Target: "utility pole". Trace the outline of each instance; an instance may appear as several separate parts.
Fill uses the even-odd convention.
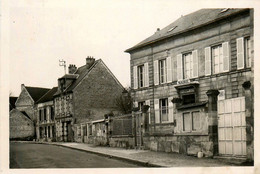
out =
[[[62,59],[63,60],[59,60],[59,66],[63,66],[64,68],[64,72],[66,75],[66,61]]]

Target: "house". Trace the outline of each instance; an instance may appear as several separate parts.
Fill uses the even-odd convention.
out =
[[[150,106],[149,127],[143,137],[143,146],[149,149],[157,151],[174,152],[195,155],[201,151],[208,157],[217,156],[242,157],[253,161],[254,147],[253,128],[254,112],[254,50],[253,46],[254,38],[254,22],[253,9],[203,9],[181,17],[161,30],[159,29],[151,36],[125,51],[131,55],[131,76],[132,96],[136,106],[141,106],[145,104]]]
[[[115,99],[120,95],[121,95],[124,88],[100,58],[98,61],[91,57],[86,57],[86,64],[78,68],[74,65],[69,65],[69,73],[58,79],[58,90],[54,95],[55,117],[56,131],[56,135],[57,141],[72,141],[83,142],[85,136],[89,136],[89,131],[88,131],[91,127],[91,121],[95,120],[104,119],[104,115],[108,113],[119,113],[118,109],[115,105]]]
[[[33,87],[25,86],[23,83],[21,86],[21,92],[15,104],[16,108],[20,111],[24,111],[29,116],[32,121],[36,122],[36,117],[35,110],[34,106],[36,101],[38,101],[44,94],[50,90],[50,89],[45,88]]]
[[[10,111],[9,124],[9,136],[10,140],[31,140],[34,138],[35,132],[34,124],[33,122],[27,114],[23,111],[19,111],[19,110],[15,108]]]
[[[53,96],[57,91],[57,87],[54,87],[51,89],[45,94],[36,102],[37,114],[36,130],[36,134],[37,140],[42,141],[55,141],[56,133],[55,128],[54,109],[53,100]]]

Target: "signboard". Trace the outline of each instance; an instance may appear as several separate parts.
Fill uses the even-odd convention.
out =
[[[177,85],[181,84],[185,84],[190,83],[190,79],[182,79],[184,80],[179,80],[177,81]]]

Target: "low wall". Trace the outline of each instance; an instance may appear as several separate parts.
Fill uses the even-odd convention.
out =
[[[212,157],[213,155],[213,142],[209,140],[209,136],[208,135],[202,136],[203,135],[186,136],[182,135],[176,136],[148,136],[144,137],[144,147],[153,151],[172,152],[191,155],[197,155],[198,151],[202,151],[205,156],[208,157]]]
[[[117,147],[130,149],[128,148],[134,148],[135,144],[134,146],[134,137],[132,136],[120,136],[116,137],[110,137],[109,139],[109,143],[110,147]]]

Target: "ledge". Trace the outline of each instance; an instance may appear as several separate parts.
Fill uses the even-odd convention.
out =
[[[185,109],[194,107],[198,107],[206,105],[208,102],[209,101],[203,101],[201,102],[193,103],[179,106],[176,106],[177,109]]]

